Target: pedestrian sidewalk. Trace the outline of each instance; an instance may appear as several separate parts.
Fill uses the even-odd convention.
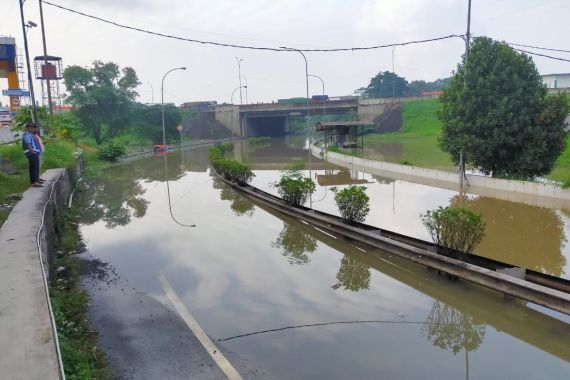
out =
[[[56,345],[48,305],[48,301],[36,237],[38,229],[42,221],[42,209],[49,196],[51,185],[59,176],[64,169],[52,169],[45,172],[42,177],[46,180],[44,188],[31,188],[23,194],[23,199],[16,205],[0,230],[0,379],[61,379]]]

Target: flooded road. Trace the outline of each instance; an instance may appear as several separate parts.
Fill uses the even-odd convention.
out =
[[[209,174],[206,148],[169,153],[167,169],[163,157],[148,157],[114,166],[103,176],[89,181],[79,199],[84,203],[80,228],[89,254],[108,264],[129,287],[159,302],[169,305],[159,278],[163,275],[194,318],[221,349],[256,365],[279,379],[462,378],[538,378],[557,379],[570,377],[570,319],[518,301],[505,301],[501,296],[464,282],[451,282],[429,270],[378,252],[382,259],[372,258],[367,247],[356,246],[249,201]],[[510,260],[553,274],[568,276],[568,216],[558,211],[472,197],[465,201],[484,214],[489,233],[477,252],[502,260]],[[417,214],[456,201],[454,192],[343,171],[318,161],[311,173],[321,185],[313,196],[313,207],[336,213],[329,186],[349,181],[366,182],[372,210],[366,223],[428,239]],[[256,170],[254,184],[271,192],[284,164],[291,161],[282,150],[265,146],[245,156]],[[97,298],[105,297],[105,290],[90,288]],[[289,155],[302,158],[303,150],[293,150]],[[278,157],[267,158],[268,149]],[[166,178],[170,193],[170,215]]]

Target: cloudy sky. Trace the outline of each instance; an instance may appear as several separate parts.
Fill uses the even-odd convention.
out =
[[[50,0],[54,3],[132,26],[188,38],[234,44],[268,47],[321,48],[353,47],[377,45],[466,33],[467,0],[240,0]],[[117,28],[44,4],[48,54],[61,56],[65,65],[89,66],[93,60],[112,61],[121,66],[130,66],[135,69],[142,83],[138,90],[142,102],[151,102],[151,86],[154,87],[154,100],[159,101],[161,76],[172,67],[187,66],[189,71],[170,73],[165,86],[165,101],[178,103],[186,101],[213,100],[229,103],[232,92],[238,85],[238,70],[235,56],[242,59],[241,70],[247,81],[249,103],[305,95],[304,61],[297,52],[271,52],[219,47],[172,40]],[[517,43],[570,50],[568,20],[570,0],[472,0],[472,33]],[[327,93],[332,96],[352,94],[355,89],[366,85],[377,72],[392,69],[392,48],[360,52],[307,53],[309,73],[324,78]],[[451,75],[464,49],[463,40],[456,38],[427,44],[396,47],[394,52],[396,73],[410,80],[418,79],[431,80]],[[15,36],[18,44],[23,48],[18,0],[0,0],[0,35]],[[570,72],[570,63],[534,57],[540,73]],[[41,55],[41,31],[37,28],[29,31],[31,56]],[[27,0],[25,4],[26,19],[39,23],[38,0]],[[321,83],[311,77],[310,94],[321,94]],[[570,58],[570,53],[545,53]],[[7,88],[7,82],[0,79],[0,88]]]

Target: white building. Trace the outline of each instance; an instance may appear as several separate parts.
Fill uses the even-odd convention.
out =
[[[570,73],[558,73],[556,74],[541,75],[544,83],[545,83],[548,89],[570,89]]]

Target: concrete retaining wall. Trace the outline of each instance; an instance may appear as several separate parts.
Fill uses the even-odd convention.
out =
[[[468,174],[469,187],[465,190],[469,193],[523,203],[536,206],[570,210],[570,189],[563,189],[558,185],[521,181],[500,179]],[[358,170],[372,174],[452,190],[459,191],[459,173],[450,172],[365,159],[332,152],[325,152],[321,147],[312,147],[313,155],[345,168]]]
[[[16,204],[0,231],[0,335],[2,342],[0,346],[0,377],[14,379],[59,379],[63,377],[60,359],[58,352],[56,332],[51,317],[48,295],[46,286],[49,279],[51,259],[55,253],[55,243],[67,204],[67,200],[77,177],[83,166],[82,156],[77,156],[75,170],[51,169],[44,172],[42,176],[46,181],[43,188],[31,188],[24,192],[22,200]]]

